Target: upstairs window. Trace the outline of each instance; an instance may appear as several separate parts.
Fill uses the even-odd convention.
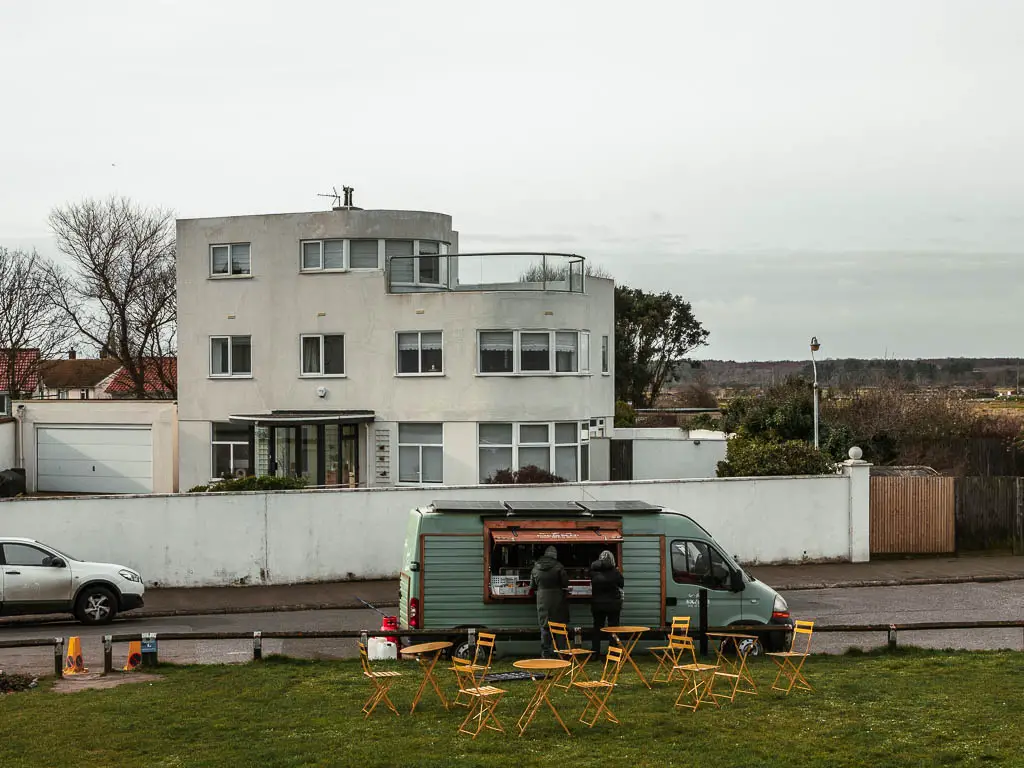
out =
[[[434,332],[401,332],[397,334],[397,374],[402,375],[426,375],[443,373],[442,358],[442,331]]]
[[[211,377],[231,377],[235,376],[246,377],[251,376],[252,372],[251,359],[251,336],[218,336],[211,338],[211,366],[210,373]]]
[[[385,252],[391,274],[390,283],[395,284],[418,285],[441,285],[443,281],[442,257],[447,251],[447,245],[438,241],[418,240],[386,240],[385,245]]]
[[[344,334],[326,334],[324,335],[303,335],[300,340],[301,350],[301,375],[306,376],[345,376],[345,355]]]
[[[301,245],[302,257],[302,271],[333,270],[341,270],[345,268],[345,240],[317,240],[315,241],[303,241]]]
[[[211,269],[211,276],[242,276],[251,274],[251,252],[249,243],[224,244],[212,245],[210,249]]]
[[[547,374],[574,374],[590,372],[590,334],[586,331],[510,331],[479,331],[478,336],[478,373],[483,374],[519,374],[524,375]]]

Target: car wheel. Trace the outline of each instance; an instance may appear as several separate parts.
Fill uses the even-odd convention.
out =
[[[75,609],[75,616],[82,624],[105,624],[111,622],[117,612],[117,603],[116,598],[112,591],[104,587],[97,586],[85,588],[77,599]]]

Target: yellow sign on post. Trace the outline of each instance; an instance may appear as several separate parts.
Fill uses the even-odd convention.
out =
[[[81,644],[80,637],[74,636],[69,639],[68,646],[65,656],[63,671],[63,675],[71,675],[84,674],[89,671],[84,665],[84,661],[81,649]]]

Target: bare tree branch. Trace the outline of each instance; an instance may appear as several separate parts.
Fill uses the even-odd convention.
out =
[[[0,248],[0,353],[2,357],[0,390],[10,393],[13,398],[30,396],[39,372],[41,362],[62,352],[73,336],[72,329],[65,316],[50,302],[47,288],[48,262],[36,253]],[[27,350],[38,350],[38,354],[27,354]]]
[[[49,273],[50,299],[77,331],[99,348],[106,348],[121,363],[132,382],[135,397],[148,398],[146,384],[147,358],[173,353],[175,333],[175,238],[173,213],[165,210],[144,208],[127,198],[112,198],[101,201],[91,199],[54,208],[48,218],[59,248],[72,262],[67,272],[52,264]]]

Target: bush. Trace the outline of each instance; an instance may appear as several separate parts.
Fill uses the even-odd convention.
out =
[[[24,691],[33,688],[37,685],[37,679],[22,674],[12,673],[5,673],[0,670],[0,694],[3,694]]]
[[[307,481],[303,478],[263,475],[261,476],[247,476],[225,480],[207,485],[197,485],[189,489],[187,493],[216,492],[263,491],[302,489],[307,486]]]
[[[487,483],[496,484],[538,484],[561,483],[567,482],[565,479],[535,465],[529,465],[514,471],[509,469],[498,470],[488,478]]]
[[[636,421],[636,414],[635,410],[629,403],[620,400],[616,402],[614,424],[615,427],[632,427]]]
[[[783,476],[798,475],[825,475],[835,473],[835,465],[828,456],[807,443],[797,440],[777,442],[761,438],[736,436],[728,441],[726,460],[718,462],[716,473],[718,477]]]

